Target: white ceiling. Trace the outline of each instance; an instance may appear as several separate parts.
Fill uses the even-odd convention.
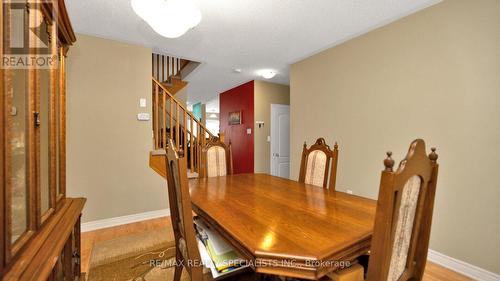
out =
[[[206,101],[205,106],[206,104],[206,112],[215,113],[219,113],[220,111],[219,102],[219,98],[218,96],[210,100]]]
[[[194,0],[204,16],[199,26],[177,39],[169,39],[159,36],[133,12],[129,0],[65,0],[75,32],[152,47],[154,51],[203,62],[188,78],[189,84],[188,93],[190,102],[207,101],[213,99],[217,94],[249,80],[260,79],[254,72],[262,68],[275,69],[279,74],[269,81],[285,84],[289,84],[289,65],[313,54],[429,6],[440,2],[440,0]],[[233,73],[232,68],[242,68],[242,74]]]

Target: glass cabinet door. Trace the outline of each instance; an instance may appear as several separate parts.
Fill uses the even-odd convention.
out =
[[[62,134],[63,110],[62,106],[64,105],[62,101],[63,97],[61,82],[62,84],[64,80],[62,67],[64,62],[63,48],[57,46],[58,63],[58,67],[54,69],[54,73],[55,81],[54,85],[55,89],[55,132],[56,136],[55,145],[55,158],[56,166],[55,170],[57,202],[64,197],[63,182],[62,176],[65,174],[61,171],[62,163],[61,158],[63,154],[61,153],[62,147],[61,143],[64,137]]]
[[[66,137],[65,128],[66,113],[65,88],[65,63],[64,48],[60,46],[56,46],[56,50],[58,57],[57,66],[54,70],[55,84],[55,114],[56,118],[55,123],[56,138],[55,142],[56,168],[56,186],[57,202],[66,197],[65,178],[66,173],[65,164],[65,135]]]
[[[10,69],[4,71],[4,82],[2,93],[4,95],[5,129],[5,180],[6,196],[5,200],[6,206],[6,225],[7,229],[6,234],[8,243],[7,248],[12,249],[29,230],[29,222],[30,210],[29,206],[30,197],[29,158],[30,156],[29,145],[31,127],[29,115],[30,113],[30,100],[29,81],[32,74],[31,70],[23,69]],[[7,10],[3,12],[3,23],[2,21],[3,33],[2,43],[4,53],[9,53],[12,51],[11,46],[11,42],[18,40],[14,35],[16,31],[16,26],[21,26],[28,21],[29,16],[27,10],[22,10],[16,11],[20,14],[14,15]],[[10,254],[13,250],[9,250]]]
[[[50,142],[50,130],[51,104],[50,69],[39,69],[38,72],[38,99],[37,103],[39,115],[38,117],[40,121],[37,127],[39,139],[39,157],[38,161],[39,167],[39,176],[38,176],[40,188],[41,210],[42,219],[51,206],[50,169]],[[49,42],[49,27],[45,21],[43,21],[38,35],[42,42]]]
[[[8,140],[8,148],[11,150],[6,153],[11,157],[7,158],[10,163],[10,183],[11,233],[11,243],[15,243],[22,234],[27,230],[28,214],[28,191],[27,138],[28,127],[26,110],[27,112],[28,95],[27,91],[28,77],[28,70],[20,69],[10,71],[11,81],[10,89],[6,90],[7,96],[7,104],[12,104],[7,109],[10,114],[7,126]]]

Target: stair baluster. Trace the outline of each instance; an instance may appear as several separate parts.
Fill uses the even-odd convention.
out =
[[[153,77],[152,79],[153,89],[153,134],[154,154],[156,155],[166,148],[169,139],[173,139],[176,147],[183,150],[189,157],[188,162],[191,172],[195,172],[199,173],[200,169],[201,149],[206,143],[208,139],[215,137],[200,121],[195,118],[193,114],[170,93],[166,86]]]
[[[193,171],[194,163],[194,157],[193,150],[194,152],[193,145],[193,126],[194,120],[195,119],[191,118],[190,125],[190,134],[189,132],[190,138],[190,166]]]
[[[166,104],[167,95],[163,92],[162,93],[162,98],[163,96],[162,102],[163,104],[162,109],[163,115],[162,113],[163,123],[162,121],[163,125],[162,131],[163,135],[162,139],[163,141],[163,148],[166,148],[167,146],[167,123]]]

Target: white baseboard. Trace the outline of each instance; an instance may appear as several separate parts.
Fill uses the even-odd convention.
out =
[[[500,275],[494,273],[470,264],[448,256],[433,250],[429,249],[428,256],[428,260],[454,271],[478,281],[500,281]],[[171,214],[169,208],[160,210],[129,215],[82,223],[81,228],[81,232],[86,232],[109,227],[127,224],[141,221],[151,219],[168,216]]]
[[[81,224],[81,231],[86,232],[109,227],[127,224],[141,221],[151,219],[162,217],[170,215],[170,209],[163,209],[159,210],[141,213],[123,216],[105,219],[87,222]]]
[[[500,281],[500,275],[494,273],[470,264],[451,257],[445,255],[436,251],[429,249],[428,256],[428,260],[449,269],[471,278],[475,280],[482,281]]]

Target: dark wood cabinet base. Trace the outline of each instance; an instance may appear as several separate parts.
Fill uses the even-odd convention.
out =
[[[80,258],[81,254],[80,239],[80,218],[86,199],[82,198],[65,198],[62,203],[61,208],[50,217],[47,222],[26,244],[17,257],[6,270],[3,280],[8,281],[24,281],[22,280],[40,281],[53,280],[57,281],[78,280],[82,280],[81,275]]]

